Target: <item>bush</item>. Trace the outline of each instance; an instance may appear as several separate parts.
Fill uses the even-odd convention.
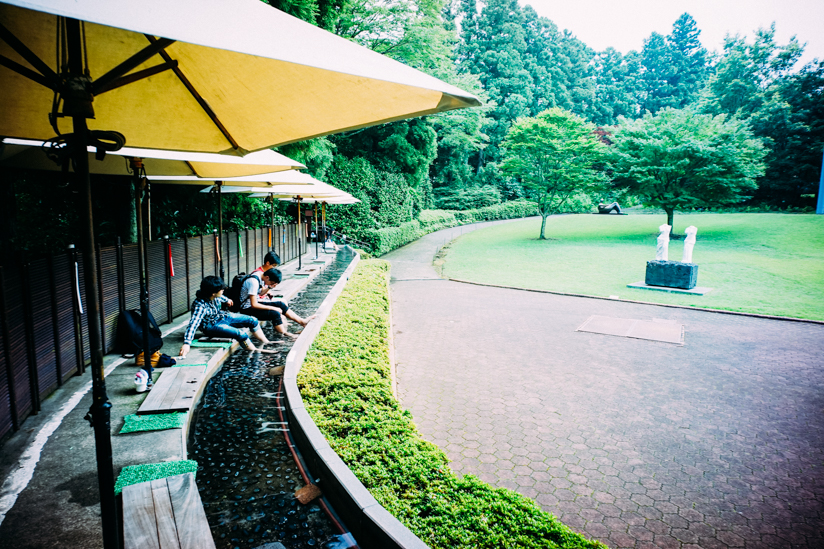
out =
[[[460,478],[449,469],[447,456],[436,446],[420,437],[408,411],[402,410],[392,394],[389,358],[389,329],[388,262],[372,259],[360,263],[330,314],[308,354],[298,378],[306,408],[333,448],[357,477],[384,507],[431,547],[479,549],[507,547],[538,548],[606,548],[601,543],[589,540],[571,530],[528,498],[510,490],[491,487],[470,474]]]
[[[362,238],[370,244],[375,255],[382,255],[435,231],[464,224],[493,220],[517,218],[537,215],[537,204],[527,201],[512,201],[472,210],[449,211],[445,210],[425,210],[420,213],[418,219],[404,223],[397,227],[391,227],[370,231]]]

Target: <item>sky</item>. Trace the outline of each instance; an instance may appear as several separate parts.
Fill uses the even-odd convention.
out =
[[[792,35],[796,35],[800,43],[807,43],[801,62],[805,63],[815,58],[824,61],[824,0],[548,0],[519,0],[520,5],[531,5],[539,15],[549,18],[562,30],[566,29],[596,51],[601,51],[611,46],[625,54],[631,50],[641,51],[644,39],[654,32],[667,36],[672,30],[672,25],[682,13],[687,12],[696,20],[703,46],[710,51],[721,51],[726,33],[752,37],[758,27],[767,27],[775,21],[777,44],[786,44]]]

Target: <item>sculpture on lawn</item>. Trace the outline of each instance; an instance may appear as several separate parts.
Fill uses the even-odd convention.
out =
[[[668,248],[670,236],[670,232],[672,228],[670,225],[664,224],[659,227],[660,234],[657,238],[657,243],[656,260],[667,261],[668,259]]]
[[[684,244],[683,254],[681,262],[684,263],[692,263],[692,254],[696,239],[697,228],[694,226],[690,226],[685,229],[686,236]]]

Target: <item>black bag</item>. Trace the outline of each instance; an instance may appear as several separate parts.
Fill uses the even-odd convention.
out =
[[[224,291],[224,296],[232,300],[233,304],[229,308],[230,311],[235,313],[239,312],[241,307],[240,298],[241,290],[244,283],[255,274],[253,273],[248,275],[244,272],[233,277],[231,286]]]
[[[137,354],[143,352],[143,339],[142,318],[139,310],[127,310],[122,312],[118,315],[115,351],[122,354]],[[161,335],[161,331],[151,313],[152,312],[148,312],[149,328],[149,351],[150,355],[161,348],[163,344]]]

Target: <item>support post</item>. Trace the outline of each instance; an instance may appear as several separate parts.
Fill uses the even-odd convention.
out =
[[[119,549],[119,520],[114,492],[114,482],[110,420],[111,404],[108,400],[106,389],[102,345],[102,335],[99,312],[97,265],[91,192],[87,147],[89,134],[85,116],[76,114],[72,116],[74,136],[76,140],[74,157],[75,171],[82,194],[85,226],[83,231],[84,249],[84,270],[92,377],[92,405],[87,415],[94,429],[100,496],[104,548],[109,549]],[[75,77],[83,75],[80,22],[73,19],[66,20],[69,49],[69,73]]]

